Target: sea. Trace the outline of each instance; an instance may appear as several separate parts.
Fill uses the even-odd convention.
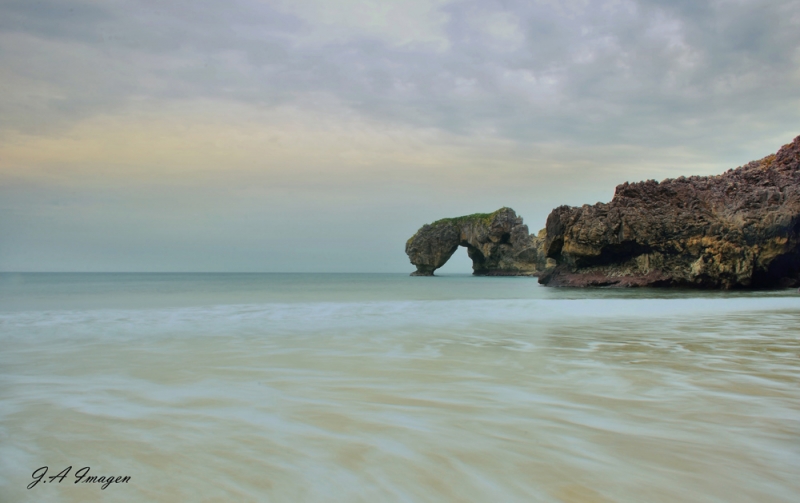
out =
[[[0,502],[800,502],[800,294],[795,290],[742,292],[653,289],[562,289],[541,287],[534,278],[451,275],[419,278],[400,274],[0,274]]]

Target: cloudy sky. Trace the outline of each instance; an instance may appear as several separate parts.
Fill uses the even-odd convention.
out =
[[[773,152],[800,133],[800,7],[795,0],[629,0],[597,1],[303,0],[152,1],[118,0],[1,0],[0,5],[0,271],[250,271],[411,272],[403,244],[422,224],[444,217],[511,207],[537,232],[554,206],[609,201],[617,183],[694,174],[715,174]],[[469,270],[465,252],[449,270]]]

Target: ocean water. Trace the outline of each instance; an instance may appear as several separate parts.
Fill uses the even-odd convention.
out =
[[[800,502],[800,294],[793,290],[761,292],[704,292],[671,290],[547,289],[528,278],[485,278],[462,275],[422,278],[387,274],[0,274],[0,502],[164,501],[387,502]]]

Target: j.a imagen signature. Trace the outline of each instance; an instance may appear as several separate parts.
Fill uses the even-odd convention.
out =
[[[74,484],[84,483],[101,484],[100,490],[106,489],[110,484],[129,483],[131,476],[124,476],[104,475],[98,476],[90,474],[91,468],[87,466],[74,471]],[[27,485],[27,489],[31,489],[40,483],[62,483],[72,470],[73,466],[68,466],[56,474],[46,477],[49,467],[43,466],[33,471],[32,475],[33,481]]]

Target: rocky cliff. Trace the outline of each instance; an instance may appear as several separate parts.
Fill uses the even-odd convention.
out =
[[[688,286],[708,288],[759,288],[799,286],[800,279],[800,136],[772,155],[717,176],[681,178],[619,185],[611,203],[557,208],[547,218],[545,244],[546,256],[556,260],[558,266],[539,277],[541,283],[553,286]]]
[[[546,260],[543,248],[544,238],[530,235],[522,220],[511,208],[502,208],[490,214],[476,214],[454,218],[443,219],[423,226],[406,242],[406,253],[417,269],[412,275],[417,276],[432,276],[435,270],[443,266],[459,246],[465,246],[473,263],[473,273],[477,275],[535,275],[543,271]]]

